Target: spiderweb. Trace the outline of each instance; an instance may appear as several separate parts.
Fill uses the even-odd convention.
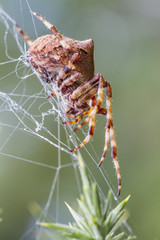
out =
[[[86,135],[86,129],[80,129],[81,141],[76,133],[74,133],[72,127],[61,125],[62,121],[66,121],[62,113],[61,105],[59,101],[56,97],[46,98],[52,91],[51,85],[45,84],[27,64],[24,56],[27,49],[27,45],[20,35],[15,27],[15,21],[0,7],[0,22],[4,24],[3,32],[0,36],[0,40],[3,47],[3,54],[6,60],[0,62],[0,125],[1,129],[0,152],[0,157],[7,157],[16,161],[22,161],[38,167],[46,168],[52,171],[52,176],[50,179],[50,188],[43,201],[43,206],[39,214],[34,221],[44,221],[49,218],[58,222],[61,218],[61,207],[67,199],[66,195],[61,193],[61,186],[65,185],[64,178],[61,181],[61,175],[64,174],[68,179],[68,173],[73,175],[69,186],[66,191],[69,196],[73,191],[77,191],[76,198],[81,191],[79,174],[78,170],[77,153],[70,153],[69,150],[80,143]],[[99,159],[91,143],[90,143],[82,149],[85,156],[85,163],[92,177],[96,181],[103,196],[105,197],[109,188],[110,188],[116,200],[116,191],[110,180],[107,172],[103,167],[98,169],[97,166]],[[23,235],[21,239],[30,239],[36,232],[36,239],[42,239],[45,235],[45,239],[52,239],[44,234],[44,230],[36,226],[33,222]],[[37,155],[35,159],[23,156],[22,152],[28,147],[30,152],[30,144],[26,140],[31,141]],[[51,155],[47,154],[44,160],[39,156],[39,150],[37,146],[39,143],[46,146]],[[34,21],[30,14],[32,21],[35,34],[35,38],[38,38]],[[131,232],[130,227],[126,223],[125,231]],[[29,12],[31,8],[26,0]],[[14,48],[18,49],[19,53],[13,51]],[[69,218],[62,216],[65,220]],[[100,186],[105,186],[105,190]],[[19,137],[22,141],[18,140]],[[21,12],[23,11],[21,7]]]

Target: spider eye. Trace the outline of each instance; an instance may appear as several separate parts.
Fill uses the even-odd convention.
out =
[[[87,54],[87,51],[83,50],[85,49],[78,48],[77,49],[86,54]]]

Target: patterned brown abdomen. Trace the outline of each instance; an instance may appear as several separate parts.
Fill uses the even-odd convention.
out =
[[[63,68],[64,70],[65,64],[61,61],[59,60],[64,56],[62,47],[57,39],[54,35],[46,35],[41,37],[34,41],[32,45],[29,49],[26,54],[26,59],[30,64],[36,71],[40,76],[42,79],[48,83],[52,82],[57,79],[56,78],[56,77]]]

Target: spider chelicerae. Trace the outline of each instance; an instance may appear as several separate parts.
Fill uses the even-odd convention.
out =
[[[93,55],[94,45],[92,40],[78,41],[61,35],[56,28],[35,12],[32,12],[38,19],[42,21],[45,25],[52,33],[52,34],[39,37],[39,38],[32,42],[29,38],[18,25],[16,25],[17,29],[24,38],[28,44],[29,48],[25,55],[26,60],[45,82],[52,85],[53,92],[51,96],[56,94],[60,100],[66,117],[73,119],[73,120],[67,122],[63,122],[63,124],[73,124],[78,122],[85,116],[87,116],[84,121],[79,124],[74,130],[75,131],[81,128],[85,124],[89,122],[89,129],[88,134],[80,145],[69,151],[73,152],[82,147],[90,140],[94,133],[95,125],[95,118],[96,114],[101,114],[106,116],[105,137],[105,143],[102,156],[98,166],[102,164],[106,154],[110,139],[111,147],[111,154],[117,174],[118,184],[118,195],[120,195],[121,187],[121,178],[118,160],[117,157],[117,149],[113,125],[111,106],[112,89],[110,83],[100,74],[94,75],[94,59]],[[107,88],[106,97],[106,108],[101,107],[103,99],[103,92],[104,88]]]

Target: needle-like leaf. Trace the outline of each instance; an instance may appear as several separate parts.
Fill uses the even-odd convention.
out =
[[[109,191],[108,195],[106,200],[103,199],[98,191],[96,183],[92,183],[88,176],[88,175],[82,159],[79,155],[79,165],[82,182],[83,190],[83,195],[82,193],[78,202],[79,207],[81,211],[78,213],[74,210],[66,203],[67,206],[71,214],[75,221],[75,223],[67,225],[54,223],[37,223],[40,225],[47,228],[54,229],[61,232],[65,236],[69,239],[90,240],[120,240],[124,239],[124,235],[127,236],[126,240],[134,239],[135,238],[121,232],[118,233],[117,231],[123,224],[122,217],[124,213],[124,209],[128,201],[130,196],[129,196],[121,202],[113,209],[111,209],[111,192]]]

